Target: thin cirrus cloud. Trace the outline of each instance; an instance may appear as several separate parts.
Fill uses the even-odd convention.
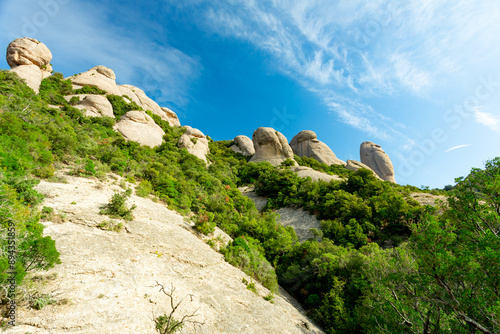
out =
[[[500,9],[500,5],[493,0],[479,0],[473,3],[465,0],[416,0],[395,4],[387,0],[363,1],[359,0],[335,2],[324,0],[301,1],[297,0],[275,0],[268,2],[253,0],[225,0],[212,7],[208,1],[208,8],[204,13],[204,27],[219,34],[245,41],[270,54],[274,57],[276,67],[305,87],[314,91],[324,103],[341,121],[381,139],[403,139],[402,144],[412,141],[396,128],[391,127],[391,120],[382,119],[372,112],[373,107],[366,101],[367,97],[386,97],[406,95],[427,98],[434,90],[455,85],[457,72],[463,71],[461,79],[468,80],[470,72],[477,70],[486,59],[486,64],[492,63],[486,54],[498,54],[500,43],[492,43],[491,29],[500,30],[500,24],[497,19]],[[449,79],[450,75],[455,75],[455,79]]]
[[[455,146],[446,150],[445,153],[449,153],[448,152],[463,148],[471,146],[473,144],[464,144],[466,145],[461,145]]]

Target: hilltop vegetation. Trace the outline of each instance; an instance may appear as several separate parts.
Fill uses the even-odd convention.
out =
[[[54,171],[63,165],[79,176],[101,178],[112,171],[137,184],[136,194],[158,198],[172,209],[184,214],[194,213],[195,227],[208,235],[217,225],[235,240],[221,251],[228,262],[240,268],[272,291],[277,291],[278,283],[295,296],[327,333],[476,333],[494,333],[499,331],[500,245],[498,239],[500,216],[500,159],[487,162],[485,170],[474,169],[467,178],[459,180],[446,209],[440,216],[435,208],[420,205],[409,197],[412,188],[378,180],[367,170],[352,172],[340,167],[319,164],[310,159],[295,157],[300,164],[345,177],[345,181],[317,182],[300,178],[286,166],[275,167],[268,163],[248,163],[246,158],[230,150],[231,141],[210,142],[209,166],[176,145],[185,128],[171,126],[154,114],[148,113],[165,132],[164,144],[154,149],[126,140],[112,129],[116,119],[86,117],[62,97],[72,93],[71,84],[56,74],[44,80],[37,96],[13,73],[2,71],[0,77],[0,221],[2,228],[2,252],[0,259],[0,286],[5,286],[7,275],[6,230],[10,222],[14,222],[19,236],[17,266],[19,270],[17,280],[20,284],[29,270],[54,266],[60,261],[53,240],[42,236],[43,225],[39,223],[41,196],[33,189],[39,178],[54,179]],[[322,228],[313,239],[299,243],[294,229],[277,224],[273,209],[287,206],[301,207],[322,218]],[[270,198],[264,212],[259,214],[251,200],[241,194],[237,188],[249,184],[254,185],[257,193]],[[136,108],[118,95],[108,96],[117,116]],[[8,301],[0,288],[0,298],[4,304]],[[106,92],[83,88],[98,95]],[[49,104],[63,105],[61,109],[51,108]]]

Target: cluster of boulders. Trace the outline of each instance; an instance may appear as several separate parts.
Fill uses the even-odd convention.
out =
[[[379,147],[381,146],[368,141],[361,144],[360,152],[361,162],[353,160],[348,160],[347,163],[337,158],[333,151],[324,143],[318,140],[315,132],[308,130],[301,131],[295,136],[289,144],[285,136],[272,128],[262,127],[254,131],[252,140],[245,136],[237,136],[234,140],[234,144],[231,149],[246,156],[252,156],[249,161],[254,162],[267,161],[274,165],[281,165],[285,160],[290,159],[295,166],[294,154],[303,157],[313,158],[318,161],[330,165],[339,165],[351,170],[356,171],[361,168],[371,170],[377,178],[386,181],[395,182],[393,166],[391,161],[387,154]],[[306,167],[294,167],[293,169],[299,176],[310,177],[315,180],[319,179],[328,180],[333,179]]]
[[[136,110],[130,111],[121,117],[114,129],[122,134],[127,140],[131,140],[147,146],[154,147],[161,145],[164,132],[144,110],[148,110],[173,126],[180,126],[179,120],[175,112],[159,105],[146,95],[144,91],[132,85],[117,85],[116,76],[112,70],[104,66],[96,66],[88,71],[69,77],[74,89],[78,89],[87,86],[95,87],[109,94],[121,96],[125,98],[127,102],[135,102],[142,110]],[[38,93],[43,79],[52,75],[52,54],[45,44],[32,38],[20,38],[11,42],[7,49],[7,60],[12,72],[17,73],[20,78],[24,79],[28,86]],[[65,96],[67,102],[76,97],[78,101],[75,107],[82,110],[86,116],[99,117],[105,116],[114,117],[113,108],[106,96],[94,94],[78,94]]]
[[[277,166],[288,160],[299,176],[330,180],[331,176],[321,175],[307,167],[298,167],[294,156],[313,158],[328,165],[340,165],[354,171],[363,168],[373,171],[374,175],[385,181],[395,182],[393,166],[388,156],[380,146],[368,141],[361,144],[360,151],[361,162],[350,160],[346,162],[340,160],[326,144],[318,140],[316,133],[309,130],[300,131],[289,143],[283,134],[269,127],[259,127],[253,134],[252,139],[246,136],[238,136],[234,138],[234,145],[230,147],[234,151],[250,158],[251,162],[267,161]],[[109,94],[123,96],[128,103],[135,102],[142,110],[133,110],[128,112],[115,124],[114,129],[123,135],[125,139],[152,147],[161,145],[165,133],[144,110],[148,110],[173,126],[181,125],[176,113],[165,107],[161,107],[146,95],[144,91],[132,85],[117,85],[114,71],[104,66],[96,66],[88,71],[68,77],[75,90],[87,86],[95,87]],[[16,73],[38,94],[42,79],[52,75],[52,53],[43,43],[31,38],[19,38],[10,43],[7,49],[7,61],[12,71]],[[87,116],[98,117],[106,116],[114,117],[113,108],[106,96],[93,94],[66,95],[66,101],[77,100],[75,107],[81,109]],[[177,143],[179,148],[184,148],[191,154],[206,162],[209,151],[208,138],[199,130],[185,125],[186,130]]]

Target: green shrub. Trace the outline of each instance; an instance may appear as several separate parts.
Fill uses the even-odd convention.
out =
[[[152,193],[152,185],[150,181],[146,180],[142,180],[135,190],[137,196],[141,197],[145,197]]]
[[[119,120],[123,115],[129,111],[134,110],[144,110],[134,102],[132,100],[129,104],[125,101],[124,97],[116,95],[106,95],[107,98],[111,104],[112,105],[114,114],[116,119]]]
[[[74,106],[78,104],[80,102],[80,98],[77,96],[73,96],[68,103],[72,106]]]
[[[78,89],[74,90],[74,94],[89,94],[102,95],[106,95],[107,93],[106,91],[102,90],[97,87],[93,86],[85,85],[84,86]]]
[[[60,73],[55,73],[55,74],[42,80],[39,91],[40,98],[50,104],[58,105],[62,105],[67,103],[63,96],[69,95],[73,93],[71,81],[68,79],[63,81],[63,75]]]
[[[278,284],[276,274],[274,269],[262,254],[264,249],[259,249],[258,242],[250,237],[238,237],[230,244],[226,247],[221,249],[221,251],[224,255],[227,262],[239,268],[248,275],[262,283],[265,287],[274,292],[278,291]]]
[[[113,218],[121,218],[127,220],[132,220],[133,218],[132,212],[136,207],[135,203],[131,208],[126,208],[126,200],[130,197],[132,190],[128,189],[122,193],[115,192],[111,199],[109,203],[102,207],[99,214],[107,215]]]
[[[207,235],[214,232],[215,231],[216,223],[214,222],[215,214],[211,212],[207,212],[205,211],[198,214],[195,220],[195,228],[200,232],[206,235]]]

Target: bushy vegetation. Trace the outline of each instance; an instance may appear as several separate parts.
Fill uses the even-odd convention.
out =
[[[100,214],[107,215],[113,218],[121,218],[125,220],[132,220],[133,218],[132,212],[136,207],[135,203],[129,209],[126,205],[126,201],[130,196],[132,194],[132,190],[130,188],[125,191],[121,193],[115,192],[110,201],[110,202],[103,206],[100,211]]]
[[[112,129],[115,119],[86,117],[62,99],[63,95],[74,93],[61,76],[44,80],[40,95],[36,95],[12,73],[0,72],[0,203],[2,231],[12,219],[23,238],[19,249],[24,250],[16,265],[21,268],[19,282],[27,270],[51,267],[59,261],[52,239],[42,237],[37,206],[43,198],[33,189],[37,178],[53,177],[54,163],[71,165],[78,175],[101,177],[111,171],[138,183],[136,193],[140,196],[154,196],[182,214],[193,213],[196,229],[208,235],[218,226],[235,240],[221,251],[227,260],[273,291],[277,291],[278,282],[300,301],[310,315],[329,333],[445,333],[498,332],[500,275],[498,262],[500,207],[498,198],[500,179],[499,159],[488,162],[484,170],[473,170],[469,177],[457,181],[457,185],[445,190],[453,195],[441,214],[434,208],[421,206],[409,197],[409,193],[422,190],[415,187],[398,185],[376,179],[370,171],[361,169],[354,173],[340,166],[327,166],[312,159],[294,157],[300,165],[344,177],[344,181],[323,182],[300,178],[286,166],[275,167],[268,163],[248,163],[246,158],[230,150],[231,141],[210,142],[209,166],[176,145],[185,128],[172,127],[158,116],[146,111],[165,132],[163,144],[154,149],[127,141]],[[303,208],[321,219],[321,231],[316,231],[315,238],[300,243],[293,229],[276,223],[275,209],[286,206]],[[254,185],[257,193],[269,199],[263,214],[257,211],[252,201],[241,194],[237,188],[243,185]],[[122,97],[108,95],[117,117],[140,107]],[[116,213],[126,213],[125,200],[128,193],[116,193],[107,208]],[[0,285],[5,276],[5,258],[3,253],[0,262]],[[48,103],[64,105],[61,110],[48,107]]]

